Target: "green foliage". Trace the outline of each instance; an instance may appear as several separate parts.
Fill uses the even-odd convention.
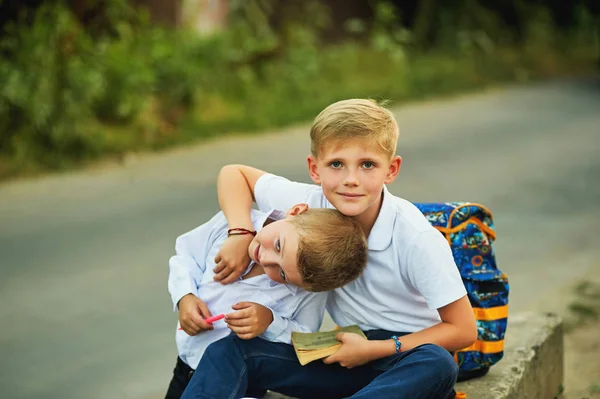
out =
[[[30,28],[24,29],[10,26],[7,34],[0,43],[1,52],[11,54],[11,59],[0,58],[0,79],[3,83],[0,98],[0,148],[3,153],[9,153],[17,164],[37,163],[47,166],[55,166],[71,159],[98,152],[99,148],[94,131],[96,126],[85,122],[91,114],[90,104],[101,95],[102,78],[89,55],[93,53],[93,44],[82,32],[65,8],[44,6],[38,11]]]
[[[157,148],[230,131],[253,131],[310,119],[331,102],[350,97],[367,97],[399,101],[472,89],[491,83],[532,78],[588,69],[599,50],[598,20],[582,8],[577,12],[574,30],[558,33],[544,8],[523,9],[528,18],[522,42],[489,11],[474,0],[459,0],[451,7],[426,1],[416,34],[402,26],[397,10],[386,2],[376,2],[373,21],[352,20],[346,21],[347,39],[330,45],[322,39],[331,22],[328,10],[319,1],[285,2],[274,0],[232,0],[229,28],[208,38],[183,29],[169,30],[152,25],[145,13],[132,9],[124,0],[111,0],[104,12],[105,24],[82,27],[62,2],[50,1],[39,7],[30,23],[14,22],[0,39],[0,147],[0,176],[44,169],[63,168],[99,156],[149,148]]]

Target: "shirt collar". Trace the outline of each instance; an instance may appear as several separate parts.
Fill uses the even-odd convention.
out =
[[[393,208],[393,199],[386,186],[384,186],[382,194],[383,200],[378,216],[368,237],[368,249],[370,250],[381,251],[386,249],[391,243],[393,234],[393,230],[396,214]]]
[[[293,296],[295,296],[299,288],[298,286],[291,284],[282,284],[269,279],[269,287],[273,287],[277,285],[284,285]]]
[[[267,212],[260,212],[260,214],[253,223],[255,230],[258,231],[261,229],[269,218],[275,220],[280,220],[285,218],[285,212],[280,211],[276,209],[272,209]]]

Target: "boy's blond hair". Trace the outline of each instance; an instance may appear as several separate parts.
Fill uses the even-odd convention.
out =
[[[391,159],[395,155],[399,132],[398,125],[391,111],[371,99],[349,99],[334,103],[325,108],[315,119],[311,129],[311,152],[314,157],[318,157],[325,146],[332,144],[338,145],[356,138],[363,139],[378,145],[383,152]]]
[[[303,282],[303,288],[312,292],[328,291],[342,286],[356,279],[363,271],[366,266],[368,249],[365,235],[357,222],[333,209],[308,209],[307,211],[290,219],[290,223],[295,227],[299,236],[297,261],[299,274]]]

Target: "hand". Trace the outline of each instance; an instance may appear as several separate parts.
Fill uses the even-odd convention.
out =
[[[203,319],[212,316],[205,303],[194,295],[192,294],[188,294],[182,297],[178,303],[179,315],[179,320],[182,330],[186,332],[188,335],[193,336],[205,330],[212,330],[215,328],[210,324],[206,323]]]
[[[350,368],[356,367],[367,363],[373,359],[370,358],[371,352],[369,349],[369,341],[358,334],[341,332],[341,333],[336,334],[336,339],[343,344],[337,352],[323,359],[324,363],[329,364],[337,362],[343,367]]]
[[[224,284],[228,284],[238,279],[241,274],[245,271],[251,260],[248,254],[248,247],[254,236],[248,234],[243,235],[233,235],[227,238],[214,259],[216,266],[212,269],[215,274],[213,279]]]
[[[231,306],[236,311],[226,315],[225,320],[231,330],[238,335],[239,338],[244,339],[251,339],[263,333],[273,321],[273,315],[270,309],[259,304],[251,302],[241,302]]]

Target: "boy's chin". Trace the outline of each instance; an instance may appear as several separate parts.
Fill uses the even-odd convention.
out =
[[[258,246],[258,242],[255,237],[251,242],[248,247],[248,255],[254,262],[254,252],[257,246]]]
[[[339,206],[336,205],[338,204],[333,204],[339,212],[340,212],[345,215],[350,217],[354,217],[359,215],[365,212],[368,208],[363,205],[351,204],[339,204]]]

